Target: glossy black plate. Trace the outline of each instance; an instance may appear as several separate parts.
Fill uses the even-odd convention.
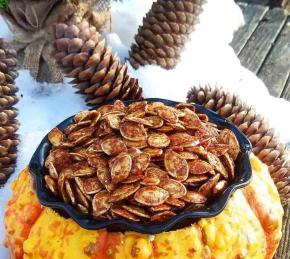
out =
[[[105,228],[110,231],[133,231],[150,234],[154,234],[182,227],[191,223],[195,220],[201,218],[206,218],[215,216],[223,210],[227,203],[232,193],[236,190],[245,186],[250,183],[252,176],[252,171],[249,158],[249,154],[251,150],[251,144],[244,134],[234,125],[224,118],[212,111],[207,109],[200,105],[195,104],[196,108],[200,113],[204,113],[208,116],[210,121],[215,123],[223,128],[228,128],[232,130],[238,139],[241,149],[241,153],[236,162],[236,176],[235,181],[231,183],[219,198],[208,204],[208,208],[195,211],[184,211],[178,214],[166,222],[155,224],[149,223],[143,224],[124,219],[116,219],[103,221],[95,220],[92,216],[82,214],[72,206],[60,200],[48,191],[45,185],[44,177],[45,173],[44,164],[46,158],[51,148],[51,145],[46,135],[35,152],[30,162],[29,167],[31,173],[34,177],[37,195],[40,202],[43,206],[49,207],[67,215],[84,228],[95,230]],[[73,116],[65,120],[57,126],[60,130],[64,130],[64,128],[73,123]],[[178,102],[162,99],[152,98],[147,101],[158,101],[170,106],[175,106]],[[125,101],[126,106],[133,101]]]

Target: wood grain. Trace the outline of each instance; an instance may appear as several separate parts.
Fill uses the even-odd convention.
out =
[[[268,7],[259,5],[247,5],[243,3],[240,3],[239,5],[243,13],[245,22],[245,26],[241,27],[234,35],[234,38],[231,44],[236,54],[239,55],[239,54],[251,36],[266,13],[268,9]]]
[[[239,56],[241,64],[256,74],[258,72],[267,56],[272,46],[280,32],[286,21],[286,16],[281,8],[275,8],[270,10],[269,10],[260,23],[240,53]]]
[[[290,74],[288,78],[288,79],[284,87],[283,91],[281,95],[282,98],[286,98],[285,99],[290,101]],[[289,147],[290,149],[290,146]]]
[[[283,235],[281,241],[280,240],[280,245],[274,257],[274,259],[289,259],[290,257],[290,204],[286,206],[285,205],[284,210],[283,225],[282,229]]]
[[[251,4],[268,5],[270,4],[270,0],[238,0],[238,2],[245,2]]]
[[[287,21],[284,26],[275,43],[265,62],[258,73],[258,77],[263,80],[270,92],[273,96],[280,97],[285,86],[288,78],[290,74],[290,17],[288,17]]]

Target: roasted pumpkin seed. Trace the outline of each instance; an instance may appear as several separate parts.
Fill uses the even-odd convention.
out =
[[[221,141],[221,143],[227,144],[229,147],[228,153],[233,160],[236,160],[238,155],[240,151],[240,148],[239,143],[236,137],[232,131],[228,129],[224,129],[220,132],[219,137],[219,141]]]
[[[182,200],[188,203],[205,203],[207,200],[206,196],[202,195],[201,193],[192,191],[188,191],[185,196],[181,197]]]
[[[131,213],[125,209],[121,208],[112,208],[111,211],[113,214],[129,220],[137,222],[140,221],[140,218],[132,213]]]
[[[147,134],[143,125],[138,123],[125,121],[127,122],[125,122],[121,123],[120,128],[120,132],[123,137],[128,140],[133,141],[143,141],[147,139]]]
[[[162,133],[153,133],[148,136],[148,143],[151,147],[158,148],[163,148],[167,147],[170,143],[170,139],[169,138],[166,134]]]
[[[114,137],[115,138],[109,138],[105,140],[101,143],[101,147],[104,153],[110,156],[115,156],[122,152],[126,152],[127,150],[127,148],[125,144],[122,140],[119,139]]]
[[[190,173],[196,175],[205,174],[213,169],[213,166],[205,161],[198,159],[191,161],[188,162],[189,170]]]
[[[133,214],[140,217],[145,218],[150,218],[150,215],[146,210],[136,206],[130,205],[124,205],[121,207]]]
[[[140,187],[140,185],[135,183],[133,184],[124,184],[119,187],[110,194],[109,202],[115,202],[126,199],[128,197],[136,192]]]
[[[57,146],[56,147],[61,145],[61,144],[64,140],[64,134],[57,128],[55,128],[48,133],[48,138],[50,142],[53,146]]]
[[[132,167],[132,160],[130,156],[125,154],[121,154],[113,160],[111,167],[111,175],[112,183],[115,184],[116,184],[124,180],[128,177]]]
[[[179,198],[184,196],[185,195],[186,195],[187,190],[185,186],[181,183],[175,180],[171,179],[163,179],[160,185],[163,189],[164,189],[169,192],[170,197],[175,198]]]
[[[164,211],[168,211],[172,209],[172,207],[167,204],[160,204],[162,205],[152,206],[149,208],[152,213]]]
[[[164,203],[169,196],[169,193],[165,190],[159,187],[155,186],[147,186],[139,189],[134,195],[134,199],[138,202],[145,205],[150,206],[156,206],[161,204]]]
[[[46,183],[46,185],[51,192],[55,195],[58,195],[57,183],[56,182],[51,176],[47,175],[46,176],[45,174],[44,179]]]
[[[164,160],[164,164],[168,174],[180,181],[184,181],[187,179],[189,171],[188,164],[186,160],[184,159],[177,153],[171,150],[167,150],[165,153]]]
[[[162,222],[166,221],[171,218],[175,216],[176,214],[174,212],[170,211],[165,211],[161,212],[152,216],[151,219],[152,222]]]
[[[94,195],[92,203],[93,214],[96,218],[97,217],[105,213],[110,209],[111,205],[111,204],[109,201],[110,196],[109,192],[108,192],[104,190]]]

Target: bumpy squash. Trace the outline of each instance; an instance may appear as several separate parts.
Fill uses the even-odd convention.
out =
[[[243,190],[238,190],[231,198],[228,204],[222,213],[215,217],[207,219],[202,219],[190,226],[179,230],[161,233],[154,236],[140,234],[132,232],[118,233],[109,233],[104,230],[100,231],[91,231],[82,228],[70,219],[65,219],[50,209],[41,207],[31,189],[32,180],[27,169],[22,172],[19,177],[12,185],[13,195],[6,208],[5,217],[6,237],[5,244],[10,250],[12,258],[26,258],[33,259],[44,258],[59,259],[86,258],[105,259],[114,258],[118,259],[129,258],[139,259],[152,258],[214,258],[218,259],[233,258],[272,258],[281,237],[281,228],[283,211],[277,190],[268,172],[267,167],[260,162],[256,157],[252,156],[251,161],[254,173],[253,182]]]

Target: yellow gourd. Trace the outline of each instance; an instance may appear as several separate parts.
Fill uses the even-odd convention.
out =
[[[242,190],[238,190],[230,199],[224,211],[214,218],[202,219],[185,228],[155,235],[146,235],[132,232],[118,233],[109,233],[105,230],[97,231],[83,229],[72,220],[61,217],[51,209],[40,206],[35,195],[31,190],[32,180],[26,168],[12,185],[13,195],[6,207],[5,217],[6,239],[5,244],[10,250],[12,258],[38,259],[42,258],[53,259],[85,259],[89,258],[102,259],[132,259],[162,258],[171,259],[195,258],[199,259],[212,258],[218,259],[237,258],[272,258],[281,237],[281,230],[283,211],[277,190],[268,172],[267,167],[260,162],[256,157],[252,156],[251,161],[254,176],[251,184]]]

